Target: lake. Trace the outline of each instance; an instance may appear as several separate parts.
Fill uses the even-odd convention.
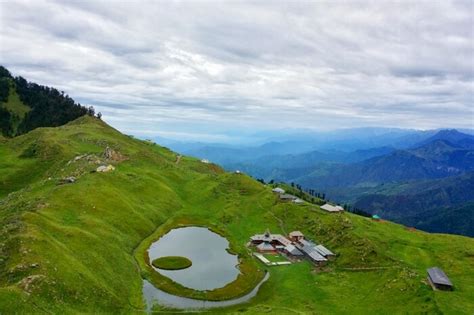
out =
[[[178,270],[163,270],[152,266],[156,271],[178,283],[186,287],[197,290],[210,290],[222,287],[236,279],[240,272],[237,267],[238,263],[238,257],[227,252],[229,245],[227,239],[203,227],[186,227],[173,229],[152,244],[148,250],[150,262],[157,258],[165,256],[182,256],[192,260],[192,266],[186,269]]]

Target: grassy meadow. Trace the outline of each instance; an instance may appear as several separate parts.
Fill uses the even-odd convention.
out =
[[[250,303],[224,309],[207,311],[213,313],[263,314],[397,314],[416,313],[439,314],[473,314],[474,305],[474,239],[466,237],[426,233],[407,229],[403,226],[383,221],[378,222],[348,213],[329,214],[310,204],[300,205],[279,202],[271,189],[244,175],[225,173],[220,167],[188,157],[177,158],[177,154],[165,148],[121,134],[101,121],[90,117],[83,117],[64,126],[53,128],[40,128],[12,139],[0,138],[0,314],[21,313],[59,313],[64,314],[87,313],[143,313],[142,285],[143,263],[137,256],[144,241],[171,223],[209,225],[221,231],[231,241],[231,250],[243,257],[249,254],[245,246],[252,234],[264,232],[267,227],[274,233],[286,234],[293,230],[300,230],[310,239],[323,244],[338,255],[326,267],[316,268],[307,261],[286,266],[269,267],[270,277]],[[456,286],[453,292],[433,291],[426,282],[426,267],[442,267]],[[249,259],[248,272],[258,275],[265,267],[254,259]],[[102,155],[107,146],[120,153],[122,159],[108,160]],[[116,170],[106,173],[92,172],[101,164],[113,164]],[[72,176],[77,180],[71,184],[59,184],[63,178]],[[168,313],[156,305],[156,312]]]

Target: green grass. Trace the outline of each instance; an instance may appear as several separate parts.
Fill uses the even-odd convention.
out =
[[[177,256],[164,256],[166,257],[161,257],[156,259],[152,261],[152,265],[157,268],[167,270],[178,270],[185,269],[191,267],[192,263],[192,261],[185,257]]]
[[[246,247],[250,235],[270,229],[274,234],[300,230],[310,239],[322,243],[338,256],[321,270],[306,261],[276,268],[269,268],[270,277],[250,303],[210,312],[214,313],[263,314],[404,314],[408,313],[447,314],[473,314],[474,304],[474,239],[466,237],[410,231],[399,225],[388,222],[377,222],[347,213],[330,214],[320,210],[314,205],[296,205],[278,202],[270,187],[266,187],[246,176],[226,173],[214,165],[185,157],[176,165],[176,154],[165,148],[125,136],[96,119],[84,117],[66,125],[55,128],[40,128],[20,137],[0,140],[0,313],[59,313],[64,314],[87,313],[139,313],[144,307],[142,296],[142,278],[151,277],[143,263],[141,248],[156,235],[178,225],[204,225],[220,231],[231,242],[231,250],[247,261],[248,269],[241,271],[254,275],[241,284],[241,293],[262,275],[264,267],[251,257]],[[129,158],[119,163],[110,161],[117,169],[108,173],[91,173],[98,165],[84,159],[73,161],[76,156],[89,154],[100,158],[107,145]],[[456,287],[454,292],[435,292],[425,283],[426,269],[432,266],[442,267]],[[58,185],[59,179],[73,175],[78,179],[74,184]]]
[[[288,261],[285,256],[278,254],[263,254],[263,256],[269,260],[271,262],[281,262]]]

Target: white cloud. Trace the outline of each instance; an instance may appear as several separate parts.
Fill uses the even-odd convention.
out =
[[[262,128],[303,127],[326,129],[335,127],[386,126],[424,128],[451,127],[473,127],[474,29],[472,2],[429,1],[337,2],[217,2],[145,1],[137,2],[87,1],[63,3],[59,1],[17,1],[0,3],[0,62],[14,73],[41,84],[54,86],[65,91],[82,103],[94,105],[117,128],[139,133],[147,126],[147,133],[178,134],[185,126],[207,124],[210,130],[245,127]]]

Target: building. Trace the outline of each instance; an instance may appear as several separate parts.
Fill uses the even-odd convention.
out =
[[[256,247],[259,252],[276,252],[276,248],[272,246],[269,242],[263,242],[256,246]]]
[[[372,219],[376,221],[378,221],[382,218],[376,214],[372,216]]]
[[[289,233],[289,237],[291,241],[295,242],[299,242],[300,240],[304,239],[304,236],[302,232],[298,231],[293,231]]]
[[[336,205],[338,206],[334,206],[330,204],[327,203],[320,207],[323,210],[330,212],[340,212],[344,211],[343,207]]]
[[[291,201],[297,199],[299,199],[295,196],[290,194],[280,194],[280,200],[285,201]]]
[[[297,198],[291,201],[296,204],[300,204],[304,203],[304,200],[300,199],[301,198]]]
[[[294,245],[302,252],[313,262],[319,264],[321,264],[327,261],[327,259],[315,250],[315,244],[309,241],[303,239],[299,242]]]
[[[446,290],[453,290],[453,285],[445,273],[440,268],[436,267],[432,267],[432,268],[427,269],[428,276],[428,280],[433,288],[433,289]]]
[[[277,187],[273,189],[272,188],[272,192],[280,194],[284,194],[285,192],[285,190],[281,189],[283,188]]]
[[[210,161],[206,159],[202,159],[201,162],[207,164],[211,163],[210,162]]]
[[[326,258],[329,258],[336,255],[333,253],[328,249],[322,245],[321,244],[314,247],[314,249],[321,255]]]
[[[241,174],[243,173],[239,170],[235,170],[235,172],[233,173],[237,174]]]
[[[291,241],[287,239],[287,238],[280,234],[271,234],[268,228],[264,234],[257,234],[250,237],[251,243],[255,245],[258,245],[262,243],[268,243],[276,249],[277,248],[283,248],[286,246],[291,244]]]
[[[304,255],[297,247],[292,244],[288,244],[290,245],[285,246],[283,250],[287,255],[298,257],[304,256]]]

